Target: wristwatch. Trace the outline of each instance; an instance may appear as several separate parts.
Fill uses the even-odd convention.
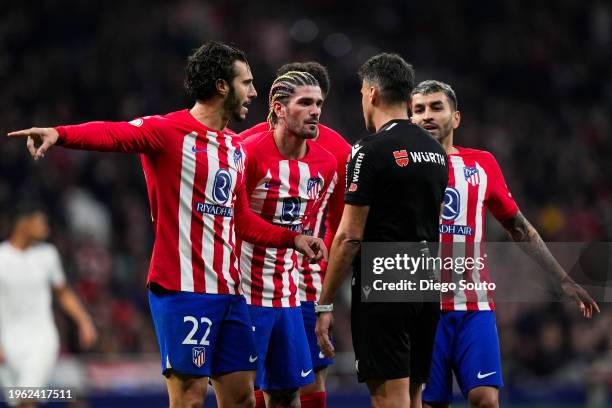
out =
[[[333,310],[333,304],[319,304],[318,302],[314,302],[314,309],[316,314],[318,314],[324,312],[332,312]]]

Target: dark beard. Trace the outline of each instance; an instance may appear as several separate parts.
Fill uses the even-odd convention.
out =
[[[243,120],[240,114],[240,110],[242,105],[240,101],[236,96],[234,87],[230,85],[230,90],[228,95],[224,103],[224,108],[226,112],[229,112],[231,119],[239,122]]]

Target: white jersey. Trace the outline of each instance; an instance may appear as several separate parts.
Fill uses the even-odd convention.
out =
[[[55,362],[59,348],[59,338],[52,311],[52,288],[65,285],[65,279],[58,252],[53,245],[46,243],[38,243],[22,251],[6,241],[0,244],[0,348],[4,352],[8,367],[15,369],[28,367],[32,356],[38,356],[37,361],[32,370],[45,371]],[[19,375],[15,380],[17,386],[43,386],[46,384],[25,384],[19,379],[32,377]],[[40,374],[33,377],[40,378]]]

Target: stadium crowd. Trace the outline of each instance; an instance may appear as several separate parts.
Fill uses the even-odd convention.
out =
[[[525,1],[446,3],[383,2],[374,9],[330,1],[314,1],[300,9],[278,2],[215,1],[207,4],[193,0],[173,2],[126,2],[118,4],[88,0],[79,2],[7,3],[0,6],[0,80],[3,85],[0,107],[0,125],[4,132],[34,123],[41,126],[84,122],[93,118],[121,120],[179,109],[187,100],[181,92],[184,61],[191,49],[210,38],[233,43],[247,51],[259,96],[239,130],[266,118],[266,95],[277,67],[291,60],[316,60],[329,67],[332,83],[329,99],[324,105],[322,122],[340,131],[351,143],[364,135],[355,68],[378,51],[397,51],[415,65],[418,80],[437,78],[455,85],[464,121],[455,138],[458,144],[492,151],[499,161],[517,203],[547,241],[612,241],[612,122],[609,113],[612,102],[612,5],[603,1],[588,2],[560,1],[546,5]],[[52,150],[44,162],[32,163],[23,144],[5,139],[0,142],[0,236],[5,239],[10,205],[21,199],[41,200],[49,209],[53,241],[61,251],[68,278],[92,316],[101,335],[95,352],[110,354],[156,352],[153,328],[147,310],[145,283],[153,237],[144,180],[138,157]],[[583,371],[612,352],[612,307],[601,302],[602,312],[592,321],[582,320],[571,304],[499,304],[497,309],[506,382],[573,380],[577,369]],[[59,317],[65,352],[78,352],[77,335],[66,319]],[[340,350],[351,350],[347,319],[336,323],[336,340]],[[490,240],[507,240],[502,230],[491,227]]]

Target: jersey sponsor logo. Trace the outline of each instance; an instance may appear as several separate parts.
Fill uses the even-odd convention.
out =
[[[357,155],[357,157],[353,171],[352,183],[358,183],[359,179],[360,170],[365,153],[362,152]]]
[[[254,363],[258,358],[258,356],[255,356],[249,355],[249,361],[250,363]]]
[[[226,204],[230,197],[230,192],[232,183],[232,179],[231,175],[227,169],[221,168],[215,174],[213,189],[213,198],[218,204],[222,205]]]
[[[312,371],[312,369],[309,370],[305,372],[302,369],[300,374],[302,378],[304,378],[308,376]]]
[[[472,166],[468,167],[469,166],[465,166],[463,170],[464,170],[464,175],[465,179],[470,185],[475,186],[479,185],[480,182],[479,171],[476,167]]]
[[[144,122],[142,118],[138,118],[128,122],[129,124],[134,126],[137,127],[141,127]]]
[[[308,179],[307,184],[307,193],[308,197],[312,200],[316,200],[318,198],[324,184],[323,179],[320,177],[312,177]]]
[[[217,205],[208,203],[196,202],[194,206],[196,212],[203,213],[213,215],[217,215],[225,217],[233,217],[234,213],[234,209],[231,207]]]
[[[196,367],[200,368],[205,362],[205,348],[203,347],[193,347],[192,352],[192,361]]]
[[[464,225],[448,224],[439,224],[439,232],[442,234],[447,234],[458,235],[471,236],[474,234],[474,230],[472,227]]]
[[[451,221],[456,219],[459,216],[461,208],[460,207],[460,197],[459,193],[456,189],[451,187],[447,187],[445,191],[443,206],[442,218],[447,221]]]
[[[299,199],[295,197],[288,197],[283,200],[281,216],[281,223],[291,223],[299,217],[300,213],[301,203]]]
[[[284,228],[289,230],[307,235],[307,232],[309,231],[302,231],[303,226],[301,225],[303,224],[280,224],[274,223],[274,225]]]
[[[409,162],[409,158],[406,149],[401,149],[403,150],[394,151],[393,154],[395,161],[398,166],[403,167],[407,166]]]
[[[237,170],[237,172],[244,172],[244,163],[243,156],[244,156],[240,149],[237,149],[234,153],[233,157],[235,166]]]
[[[480,371],[477,374],[477,378],[479,379],[483,379],[488,377],[496,373],[496,371],[491,372],[483,374],[482,375]]]
[[[205,152],[208,150],[206,149],[200,149],[196,148],[195,144],[193,147],[192,145],[192,149],[191,149],[193,153],[198,153]]]
[[[351,159],[355,157],[355,156],[363,146],[358,144],[355,144],[355,145],[351,147]]]
[[[439,153],[431,152],[410,152],[410,157],[414,163],[431,163],[441,165],[446,165],[446,160],[445,156]]]

